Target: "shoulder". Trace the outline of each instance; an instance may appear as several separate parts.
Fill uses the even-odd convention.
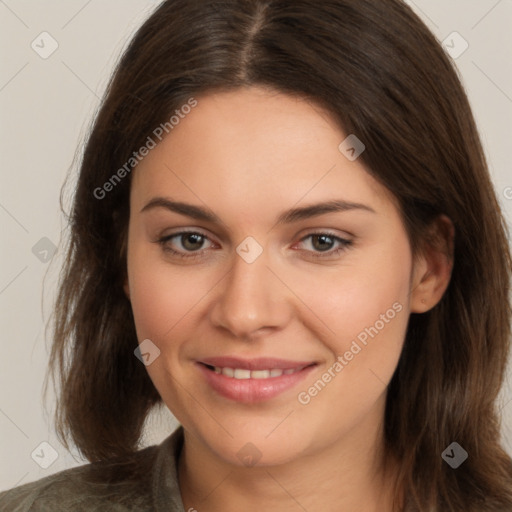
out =
[[[128,458],[105,462],[88,464],[63,471],[0,493],[0,512],[46,512],[106,510],[118,512],[152,510],[151,477],[159,447],[152,446],[137,452]]]

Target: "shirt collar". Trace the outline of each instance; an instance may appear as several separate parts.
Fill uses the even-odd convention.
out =
[[[155,463],[152,486],[154,510],[157,512],[167,512],[170,510],[177,512],[185,512],[180,492],[178,478],[178,462],[184,441],[184,429],[181,425],[159,445],[157,457]]]

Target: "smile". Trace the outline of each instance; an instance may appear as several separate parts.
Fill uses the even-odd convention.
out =
[[[206,366],[217,374],[221,374],[227,377],[238,379],[264,379],[280,377],[283,375],[289,375],[300,371],[305,367],[301,367],[294,369],[277,369],[251,370],[246,369],[223,367],[223,368],[215,366]]]
[[[204,359],[196,362],[195,366],[199,370],[210,390],[222,398],[237,402],[252,403],[267,401],[295,387],[319,365],[315,362],[299,361],[287,361],[270,358],[264,358],[249,360],[228,357]]]

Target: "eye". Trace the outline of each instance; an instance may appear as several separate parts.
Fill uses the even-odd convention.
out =
[[[164,251],[182,258],[194,258],[201,257],[204,251],[203,246],[206,240],[210,240],[207,236],[199,232],[193,231],[184,231],[177,233],[162,237],[156,241],[162,246]],[[177,251],[172,245],[179,246]],[[176,242],[171,243],[175,238]]]
[[[312,256],[315,258],[324,258],[335,256],[346,250],[354,243],[350,240],[347,240],[327,232],[314,232],[316,233],[311,233],[301,239],[301,243],[307,240],[310,240],[309,246],[313,249],[306,252],[313,252]],[[333,247],[337,246],[338,247],[333,249]]]
[[[213,245],[213,243],[207,236],[200,232],[194,231],[183,231],[159,238],[156,242],[161,245],[162,249],[167,253],[179,258],[188,259],[194,259],[201,258],[204,254],[206,250],[204,245],[207,240]],[[310,248],[305,249],[305,252],[309,253],[312,258],[331,258],[336,256],[352,245],[352,241],[337,236],[327,232],[311,233],[301,239],[299,244],[309,240],[308,244]]]

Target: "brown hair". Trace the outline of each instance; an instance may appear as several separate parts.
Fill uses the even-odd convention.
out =
[[[414,253],[421,249],[427,228],[438,215],[446,214],[455,225],[454,265],[450,284],[439,305],[424,315],[411,314],[403,352],[388,391],[385,423],[386,449],[400,460],[399,482],[411,511],[485,511],[512,510],[512,462],[500,445],[500,431],[496,399],[504,378],[509,350],[510,318],[509,287],[511,264],[505,226],[494,191],[469,103],[453,65],[434,36],[402,0],[223,0],[212,3],[201,0],[165,0],[136,33],[114,71],[86,144],[70,217],[70,240],[56,305],[51,362],[52,377],[61,385],[56,420],[61,440],[71,439],[86,458],[94,462],[137,451],[145,418],[152,407],[162,402],[145,369],[132,351],[138,346],[131,308],[122,288],[126,273],[126,241],[129,212],[130,172],[100,200],[93,194],[145,143],[150,133],[193,96],[255,84],[308,99],[328,109],[346,134],[354,133],[367,146],[360,158],[374,176],[396,196]],[[455,440],[470,456],[457,470],[444,463],[441,454]]]

